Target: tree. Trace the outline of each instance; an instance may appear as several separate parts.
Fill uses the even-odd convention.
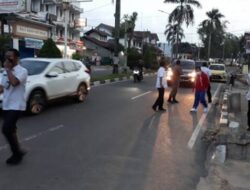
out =
[[[220,13],[218,9],[212,9],[212,11],[207,12],[208,19],[204,20],[200,25],[200,29],[199,27],[198,32],[199,33],[203,42],[206,41],[207,41],[207,48],[208,52],[207,57],[209,60],[211,53],[211,47],[212,37],[216,38],[216,36],[223,39],[225,32],[227,21],[222,22],[221,19],[222,17],[223,19],[224,15]],[[222,43],[221,39],[219,42]],[[215,41],[214,39],[213,42]]]
[[[128,36],[128,48],[132,47],[131,46],[131,42],[133,37],[134,31],[136,24],[138,14],[137,12],[133,12],[132,15],[124,15],[124,22],[121,23],[120,32],[120,37],[124,37],[125,35],[126,32]]]
[[[166,36],[167,41],[171,44],[172,48],[171,57],[172,58],[173,52],[173,50],[174,52],[173,47],[175,43],[179,44],[180,43],[182,38],[185,36],[184,33],[183,29],[181,27],[177,22],[177,24],[173,24],[169,23],[171,24],[166,25],[166,29],[164,33]],[[176,51],[175,51],[176,53],[178,52]],[[177,58],[177,55],[176,56]]]
[[[173,3],[178,4],[176,8],[170,13],[168,21],[170,22],[168,23],[176,23],[181,26],[184,22],[185,22],[188,27],[190,25],[188,24],[193,24],[194,20],[194,15],[192,6],[195,6],[199,8],[201,7],[201,4],[196,0],[164,0],[164,3]],[[179,41],[177,40],[177,56],[178,54],[178,47]],[[177,38],[178,40],[179,39],[178,35],[178,31],[177,33]]]
[[[46,40],[43,46],[39,52],[38,57],[49,58],[62,58],[62,55],[60,51],[57,47],[54,41],[50,38],[47,40]]]
[[[189,24],[193,24],[194,18],[193,10],[192,6],[195,6],[199,8],[201,7],[201,5],[198,1],[194,0],[164,0],[164,3],[174,3],[179,5],[170,13],[169,18],[169,23],[177,22],[181,25],[185,22],[188,27]]]
[[[1,43],[0,48],[0,62],[2,62],[3,64],[5,57],[5,53],[11,46],[12,41],[11,40],[11,36],[9,35],[1,35],[0,38],[0,45]]]

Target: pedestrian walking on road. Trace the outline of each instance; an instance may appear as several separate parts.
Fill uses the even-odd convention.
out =
[[[211,73],[210,68],[209,70],[207,62],[203,62],[201,67],[201,71],[205,73],[206,75],[207,73],[208,80],[209,78],[210,79]],[[208,103],[211,103],[212,101],[211,89],[210,80],[209,79],[209,83],[207,90]]]
[[[163,108],[164,100],[164,96],[165,90],[167,87],[167,82],[165,77],[165,73],[166,63],[163,59],[160,62],[160,66],[157,72],[156,88],[158,89],[158,97],[155,102],[152,108],[154,111],[157,111],[157,107],[159,111],[167,111],[165,110],[167,109]]]
[[[25,88],[27,77],[27,70],[18,64],[19,62],[19,52],[15,49],[9,49],[6,53],[5,57],[3,77],[0,86],[0,92],[3,93],[3,100],[2,104],[3,114],[3,121],[2,132],[10,146],[12,153],[11,157],[6,160],[6,163],[13,165],[20,163],[25,153],[26,152],[22,150],[18,141],[17,132],[17,128],[16,124],[22,112],[26,109],[25,92]]]
[[[199,104],[200,103],[202,104],[204,108],[203,112],[206,113],[208,110],[206,101],[205,97],[206,91],[208,87],[209,83],[209,80],[207,76],[204,72],[202,72],[200,67],[196,67],[196,76],[194,86],[195,94],[195,98],[193,106],[190,112],[196,112]]]
[[[248,87],[249,87],[248,92],[246,97],[248,101],[248,111],[247,115],[248,119],[247,117],[248,122],[248,126],[247,130],[250,131],[250,73],[248,73],[248,79],[247,77]]]
[[[173,72],[172,87],[171,91],[169,95],[168,102],[171,103],[178,103],[180,102],[176,100],[176,98],[177,93],[180,83],[180,76],[181,76],[183,72],[182,73],[182,69],[180,65],[180,60],[177,60],[175,65],[173,69]]]

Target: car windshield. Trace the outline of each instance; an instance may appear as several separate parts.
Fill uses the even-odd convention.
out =
[[[223,65],[212,65],[208,68],[211,70],[219,70],[217,71],[225,70]]]
[[[195,68],[195,62],[191,61],[184,61],[182,59],[180,65],[182,69],[189,70],[194,70]],[[176,64],[175,63],[170,66],[171,67],[172,67]]]
[[[36,75],[42,73],[49,64],[50,63],[46,61],[30,60],[21,60],[20,63],[20,65],[27,69],[28,73],[28,75]]]

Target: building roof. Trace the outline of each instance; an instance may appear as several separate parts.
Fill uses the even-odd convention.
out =
[[[86,32],[85,31],[85,35],[90,35],[92,33],[96,33],[101,36],[106,37],[110,35],[106,33],[106,32],[95,29],[92,29],[90,30]]]
[[[114,49],[114,43],[113,43],[109,41],[108,42],[100,41],[94,38],[88,36],[84,36],[83,38],[84,42],[85,40],[88,41],[89,41],[95,44],[111,51],[115,50]]]
[[[100,23],[102,24],[99,24],[96,28],[96,29],[103,28],[104,28],[110,31],[111,33],[115,28],[114,27],[106,24]]]

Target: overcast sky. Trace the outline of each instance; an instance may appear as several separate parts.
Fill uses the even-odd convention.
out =
[[[250,6],[250,0],[200,0],[202,7],[201,9],[194,7],[194,14],[195,16],[194,25],[190,25],[188,28],[184,27],[186,38],[182,41],[187,41],[193,43],[199,43],[199,38],[197,34],[197,28],[201,21],[207,18],[205,13],[212,10],[212,8],[217,8],[226,17],[223,19],[229,21],[228,27],[227,31],[232,33],[238,35],[244,34],[245,31],[250,31],[250,16],[249,12]],[[169,13],[173,10],[176,5],[175,4],[163,3],[163,0],[121,0],[121,17],[125,14],[130,14],[133,12],[138,12],[138,19],[136,23],[136,30],[142,30],[140,31],[148,30],[153,33],[157,33],[159,37],[161,42],[165,42],[164,30],[167,23],[168,15],[157,10],[162,10]],[[81,16],[88,19],[88,26],[85,30],[96,26],[100,23],[108,24],[114,26],[114,20],[115,4],[112,4],[112,0],[93,0],[93,2],[81,3],[81,6],[84,10],[84,14]]]

